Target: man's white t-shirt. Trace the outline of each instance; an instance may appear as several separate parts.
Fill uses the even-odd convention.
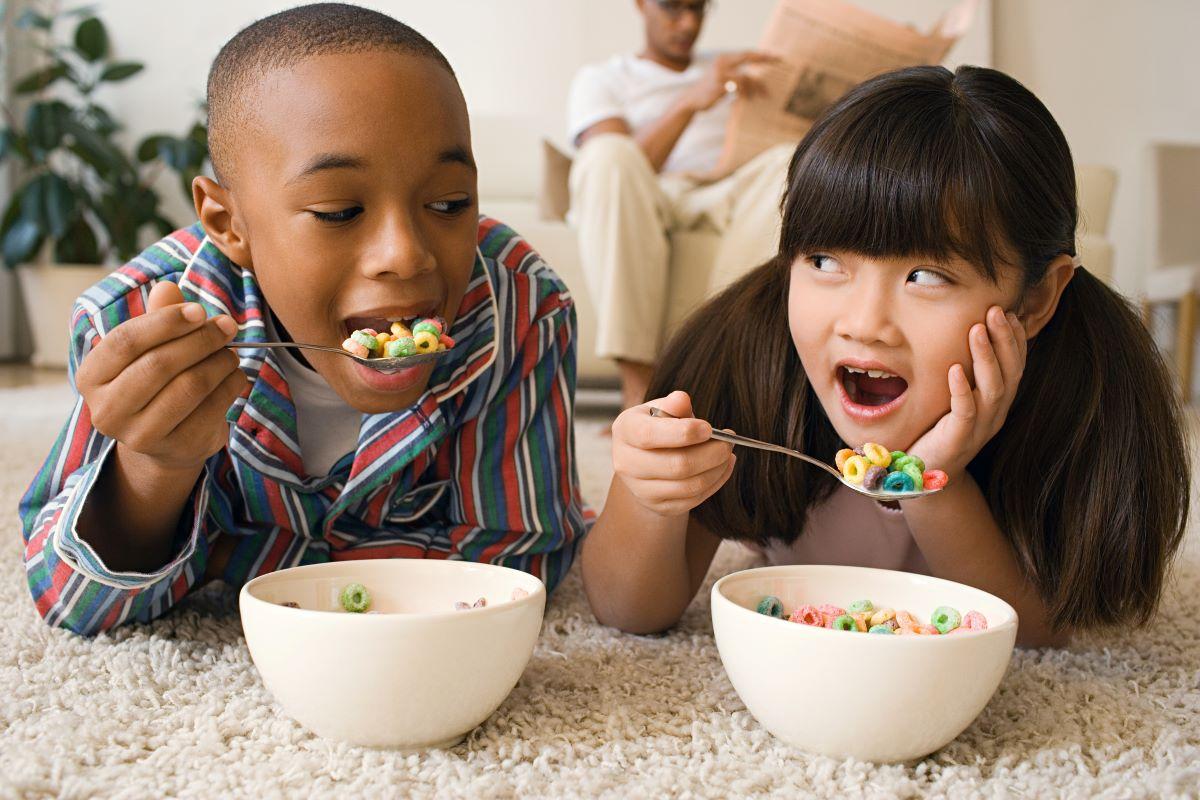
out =
[[[568,100],[568,140],[575,145],[579,135],[594,124],[609,118],[623,118],[635,134],[664,115],[686,90],[698,81],[711,66],[716,54],[696,54],[687,70],[678,72],[652,61],[630,54],[614,56],[602,63],[583,66],[573,81]],[[695,115],[675,145],[663,167],[663,173],[691,172],[706,173],[715,167],[723,145],[733,96],[729,95],[710,108]]]

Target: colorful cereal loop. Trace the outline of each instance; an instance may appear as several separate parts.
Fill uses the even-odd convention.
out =
[[[847,458],[843,465],[842,470],[843,475],[847,481],[853,484],[862,484],[866,473],[870,465],[868,461],[862,456],[855,455]]]
[[[881,445],[869,442],[863,445],[863,449],[864,455],[873,465],[886,468],[891,464],[891,456],[888,450]]]

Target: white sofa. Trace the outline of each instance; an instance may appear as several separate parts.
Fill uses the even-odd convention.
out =
[[[578,377],[580,385],[613,385],[617,378],[613,362],[595,357],[595,317],[579,258],[577,234],[563,221],[544,218],[538,199],[543,192],[544,159],[541,138],[529,120],[519,117],[481,117],[472,119],[473,145],[480,172],[481,211],[511,226],[532,245],[565,282],[575,296],[579,326]],[[705,292],[719,237],[708,232],[677,232],[672,235],[672,255],[666,323],[668,331],[705,299]],[[1111,276],[1113,249],[1106,236],[1116,173],[1104,167],[1080,166],[1077,170],[1081,216],[1079,245],[1084,265],[1096,275],[1108,281]]]

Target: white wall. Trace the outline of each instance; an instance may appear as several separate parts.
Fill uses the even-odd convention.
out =
[[[419,30],[443,50],[457,72],[475,121],[509,117],[528,134],[527,173],[537,170],[536,139],[541,134],[564,139],[565,98],[571,78],[580,65],[641,46],[641,25],[632,0],[369,0],[363,4],[392,15]],[[108,91],[106,98],[135,138],[159,130],[183,130],[194,116],[195,103],[202,99],[207,68],[223,42],[253,20],[298,3],[285,0],[155,0],[101,0],[94,4],[109,28],[116,56],[146,62],[145,73]],[[721,0],[707,21],[700,47],[715,49],[753,47],[776,0]],[[954,0],[859,0],[859,4],[901,21],[927,27],[954,4]],[[982,18],[950,55],[951,62],[991,63],[990,0],[984,0]],[[475,142],[482,170],[513,171],[515,162],[487,151],[486,143]],[[172,184],[162,185],[178,218],[188,215]]]
[[[1200,3],[1195,0],[1156,0],[1142,4],[1119,0],[998,0],[951,55],[950,62],[991,63],[1015,75],[1042,97],[1065,130],[1078,161],[1111,165],[1120,173],[1110,235],[1117,247],[1116,283],[1130,293],[1139,290],[1144,248],[1141,233],[1142,151],[1150,140],[1200,141],[1200,49],[1193,40],[1200,27]],[[641,30],[632,0],[374,0],[366,3],[413,25],[440,46],[456,68],[475,120],[510,118],[533,138],[541,134],[562,138],[564,97],[577,66],[640,45]],[[202,96],[208,64],[224,40],[254,19],[295,4],[287,0],[101,0],[95,5],[109,26],[117,56],[146,62],[147,72],[110,90],[107,98],[134,138],[156,130],[184,130]],[[700,46],[713,49],[753,46],[776,0],[721,0],[709,20]],[[860,4],[894,18],[925,26],[953,4],[953,0],[859,0]],[[190,214],[172,182],[162,185],[179,219]],[[504,170],[494,155],[482,163],[483,169]]]
[[[1133,295],[1141,289],[1145,265],[1142,206],[1145,202],[1144,150],[1154,140],[1200,143],[1200,50],[1195,39],[1200,30],[1200,3],[1195,0],[1154,0],[1148,3],[1111,0],[997,0],[995,18],[995,65],[1023,81],[1046,103],[1063,128],[1077,162],[1105,164],[1118,169],[1118,183],[1109,234],[1117,249],[1114,276],[1116,286]]]

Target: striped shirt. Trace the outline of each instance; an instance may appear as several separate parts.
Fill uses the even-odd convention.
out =
[[[575,312],[569,291],[524,240],[505,226],[481,216],[474,269],[451,332],[458,345],[434,367],[427,389],[414,406],[400,412],[363,415],[356,451],[339,460],[326,476],[306,477],[299,451],[295,408],[275,350],[237,350],[251,384],[229,410],[230,434],[227,446],[208,460],[182,515],[169,562],[151,574],[110,570],[76,531],[76,520],[115,442],[92,429],[88,409],[80,397],[50,453],[20,504],[27,578],[38,611],[50,624],[89,634],[162,615],[204,578],[211,546],[219,534],[231,535],[236,543],[221,577],[233,587],[280,568],[339,559],[413,557],[465,559],[514,567],[539,576],[551,590],[565,574],[592,517],[581,499],[574,460],[572,426],[575,373]],[[177,282],[187,299],[201,303],[210,315],[229,314],[240,326],[239,341],[264,341],[265,300],[253,274],[226,259],[197,224],[164,238],[80,296],[73,311],[70,380],[91,348],[116,325],[144,312],[150,288],[159,280]]]

